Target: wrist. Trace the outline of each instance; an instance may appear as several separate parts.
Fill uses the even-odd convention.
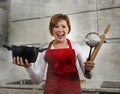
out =
[[[26,68],[26,69],[31,67],[33,65],[31,64],[27,65],[25,65],[24,68]]]

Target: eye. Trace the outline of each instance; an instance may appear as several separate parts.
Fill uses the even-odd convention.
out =
[[[66,26],[64,25],[62,25],[62,28],[66,28]]]
[[[57,28],[60,26],[56,25],[53,27]]]

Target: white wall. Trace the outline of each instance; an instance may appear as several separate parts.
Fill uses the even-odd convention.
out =
[[[5,78],[3,77],[4,75],[4,70],[5,72],[4,68],[5,70],[5,66],[4,59],[5,61],[4,55],[5,53],[3,47],[2,49],[2,45],[6,43],[7,31],[7,11],[3,9],[0,8],[0,81],[1,81]]]
[[[0,46],[6,42],[7,30],[8,29],[7,26],[7,11],[3,9],[0,8]]]

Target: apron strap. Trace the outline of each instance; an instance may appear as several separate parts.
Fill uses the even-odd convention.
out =
[[[68,44],[70,49],[72,49],[72,47],[71,43],[69,39],[67,39]]]
[[[53,40],[49,43],[47,51],[48,50],[50,50],[52,44],[54,40]]]

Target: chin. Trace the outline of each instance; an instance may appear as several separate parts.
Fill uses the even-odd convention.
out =
[[[57,37],[57,41],[60,41],[61,42],[65,40],[65,38],[60,38],[62,39],[58,38]]]

